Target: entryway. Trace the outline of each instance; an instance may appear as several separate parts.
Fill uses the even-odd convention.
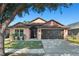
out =
[[[32,39],[37,38],[37,27],[33,26],[31,27],[30,28],[30,38]]]

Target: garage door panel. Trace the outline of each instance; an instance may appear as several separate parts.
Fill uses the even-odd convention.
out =
[[[63,39],[63,33],[64,33],[62,29],[42,29],[42,39]]]

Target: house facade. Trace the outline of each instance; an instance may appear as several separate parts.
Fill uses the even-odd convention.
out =
[[[41,18],[37,18],[33,20],[28,23],[24,23],[20,22],[16,24],[14,24],[14,25],[9,27],[9,31],[10,33],[9,38],[13,40],[22,40],[35,39],[41,40],[42,39],[66,39],[68,35],[68,28],[62,24],[54,20],[51,20],[47,21]]]
[[[79,22],[74,22],[76,23],[73,23],[69,25],[68,24],[69,30],[68,36],[69,35],[70,36],[77,37],[75,38],[79,39]]]

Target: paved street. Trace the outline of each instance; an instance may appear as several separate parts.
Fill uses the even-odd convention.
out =
[[[77,56],[78,55],[79,57],[79,46],[77,45],[72,44],[64,40],[60,39],[55,39],[53,40],[42,40],[43,46],[44,46],[44,50],[46,54],[44,55],[51,56],[57,55],[55,56],[60,55],[58,56],[65,55],[69,55],[73,56],[71,55]]]

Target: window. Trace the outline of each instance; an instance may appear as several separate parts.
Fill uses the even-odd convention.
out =
[[[23,30],[21,28],[20,30],[20,36],[24,35],[23,34]]]
[[[24,30],[22,29],[15,29],[15,36],[17,36],[17,38],[19,41],[21,36],[22,37],[24,33],[23,34]]]
[[[18,36],[19,34],[19,30],[17,28],[15,31],[15,36]]]

